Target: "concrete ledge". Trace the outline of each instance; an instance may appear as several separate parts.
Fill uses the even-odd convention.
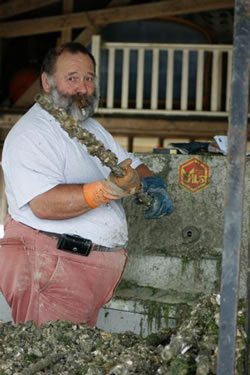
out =
[[[140,256],[131,254],[129,258],[129,262],[124,274],[123,279],[124,280],[141,286],[157,288],[163,290],[169,289],[177,292],[181,291],[187,293],[209,293],[215,291],[218,287],[220,274],[218,264],[220,265],[220,261],[217,259],[201,259],[193,260],[177,257],[151,255],[142,255]]]
[[[144,337],[159,331],[159,329],[176,327],[185,316],[188,316],[193,305],[196,304],[200,296],[199,294],[192,294],[179,291],[157,289],[150,287],[141,287],[122,280],[112,300],[101,309],[98,319],[97,326],[107,332],[122,332],[131,331]]]

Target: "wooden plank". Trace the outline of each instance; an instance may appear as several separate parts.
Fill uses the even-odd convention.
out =
[[[96,66],[96,70],[97,80],[99,80],[100,74],[100,70],[101,52],[101,36],[99,35],[94,35],[92,39],[91,48],[91,52],[95,59]],[[99,83],[96,84],[99,86]]]
[[[111,47],[110,49],[109,47],[109,53],[108,60],[109,58],[108,67],[108,78],[107,97],[107,108],[113,108],[114,102],[114,93],[115,73],[115,49]]]
[[[117,116],[113,117],[107,116],[103,117],[102,115],[95,115],[94,118],[102,124],[113,136],[150,137],[173,138],[182,138],[203,139],[212,140],[215,135],[227,135],[228,127],[227,121],[210,121],[209,119],[195,120],[191,120],[185,119],[181,120],[140,117],[135,118],[127,117],[121,117]],[[0,130],[8,132],[11,128],[23,114],[5,113],[7,114],[0,115]],[[250,127],[248,125],[248,141],[250,141]],[[250,119],[249,120],[248,119],[250,125]]]
[[[124,6],[130,3],[130,0],[112,0],[108,3],[107,8],[114,7]]]
[[[60,44],[67,43],[65,42],[70,42],[72,38],[72,28],[68,28],[68,29],[62,31],[61,33]],[[63,0],[63,13],[65,14],[69,14],[73,11],[73,7],[74,1],[72,0]]]
[[[128,104],[129,88],[129,67],[130,53],[130,49],[126,48],[124,49],[123,50],[123,55],[122,80],[122,84],[121,103],[121,108],[128,108]]]
[[[152,56],[153,60],[152,65],[151,87],[151,91],[150,108],[153,109],[157,109],[158,105],[158,99],[159,73],[159,62],[160,52],[158,48],[154,48],[152,52]]]
[[[184,120],[146,118],[148,117],[134,118],[128,117],[126,118],[117,116],[113,117],[107,116],[95,115],[94,118],[98,121],[109,131],[114,135],[122,135],[145,136],[180,137],[193,136],[209,138],[219,134],[226,135],[228,125],[227,121],[210,121],[209,119],[199,120]],[[0,129],[4,129],[9,130],[23,114],[15,114],[7,113],[0,116]],[[250,140],[250,127],[248,130],[248,137]]]
[[[213,51],[212,73],[212,77],[211,82],[212,80],[212,85],[211,92],[212,90],[211,97],[211,111],[220,111],[221,107],[221,83],[222,59],[222,55],[221,51],[216,50],[218,51]]]
[[[78,42],[86,46],[91,43],[92,36],[100,33],[103,27],[101,26],[96,27],[94,26],[90,26],[85,29],[84,30],[84,31],[80,33],[74,41],[77,42]]]
[[[61,0],[39,0],[41,1],[35,0],[12,0],[7,2],[0,4],[0,19],[2,19],[12,17],[16,15],[28,12],[35,9],[51,5],[52,4],[59,2]]]
[[[195,139],[212,139],[216,135],[227,135],[227,129],[228,125],[226,121],[212,121],[206,120],[202,121],[188,120],[178,120],[143,118],[135,118],[127,117],[129,118],[115,117],[104,117],[95,115],[95,117],[112,135],[117,136],[157,137],[159,136],[163,138],[183,138],[187,137]],[[248,131],[248,137],[250,140],[250,128]]]
[[[204,66],[204,52],[203,50],[199,50],[198,52],[197,65],[197,72],[196,91],[196,101],[195,108],[196,110],[201,111],[203,106],[203,86]]]
[[[227,82],[226,99],[226,111],[229,111],[231,97],[231,93],[232,75],[232,51],[229,51],[228,54],[227,71]]]
[[[189,66],[189,51],[187,50],[183,50],[182,61],[182,67],[181,86],[181,110],[187,110],[188,108],[188,92]]]
[[[145,50],[140,48],[138,51],[137,70],[136,92],[136,108],[138,109],[142,109],[143,107],[143,98],[144,78],[144,54]]]
[[[168,53],[167,68],[167,78],[166,97],[166,101],[165,105],[166,109],[171,110],[173,107],[173,87],[174,81],[173,83],[174,75],[174,51],[173,49],[169,49]]]
[[[157,3],[147,3],[136,5],[106,9],[102,9],[93,11],[73,13],[66,15],[62,15],[10,22],[1,23],[0,32],[0,37],[15,37],[27,35],[33,35],[60,31],[69,28],[79,28],[91,25],[103,25],[113,23],[159,17],[194,13],[211,10],[230,8],[234,7],[234,0],[207,0],[205,3],[204,0],[197,0],[194,2],[190,2],[190,0],[169,0],[167,1],[161,1]]]

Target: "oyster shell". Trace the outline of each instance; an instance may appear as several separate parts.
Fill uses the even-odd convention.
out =
[[[4,323],[0,321],[0,375],[30,375],[35,374],[40,375],[44,374],[77,375],[132,375],[136,374],[149,375],[192,375],[208,375],[216,374],[216,361],[218,349],[217,345],[218,339],[218,323],[215,317],[219,311],[218,299],[215,294],[201,298],[198,304],[193,308],[189,317],[176,328],[161,330],[157,333],[143,338],[131,332],[119,333],[107,333],[95,327],[90,327],[84,324],[75,324],[68,321],[50,321],[38,327],[30,321],[25,324],[20,323],[15,325],[10,322]],[[244,326],[246,311],[244,303],[240,302],[239,306],[236,349],[236,375],[242,375],[245,356],[246,340],[246,334]]]

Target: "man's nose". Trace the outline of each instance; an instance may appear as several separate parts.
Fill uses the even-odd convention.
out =
[[[85,79],[84,79],[80,81],[78,85],[77,91],[80,93],[84,94],[88,92],[88,89]]]

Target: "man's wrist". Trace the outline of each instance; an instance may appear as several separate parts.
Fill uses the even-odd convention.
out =
[[[88,183],[83,185],[83,195],[86,202],[91,208],[96,208],[100,206],[105,203],[107,203],[111,201],[111,199],[106,196],[105,193],[104,185],[103,185],[102,181],[95,181],[97,182]]]

